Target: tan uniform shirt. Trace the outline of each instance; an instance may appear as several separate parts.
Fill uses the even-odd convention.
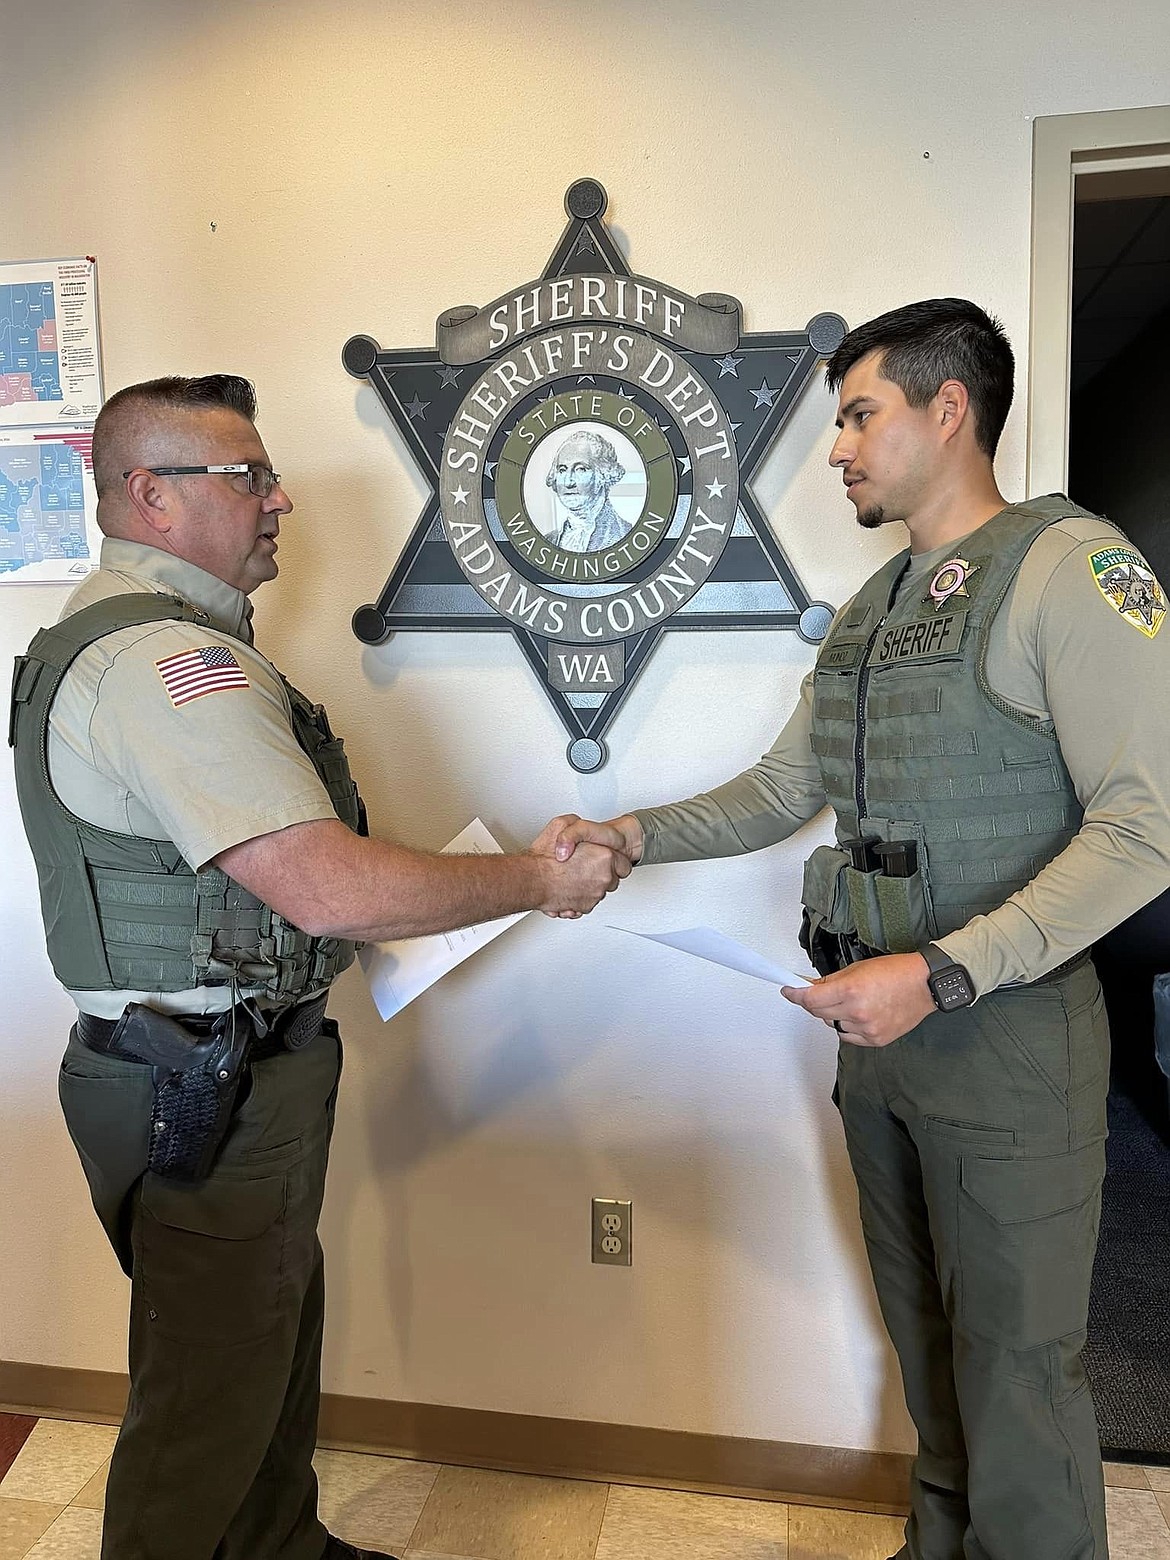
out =
[[[1085,816],[1082,827],[1064,851],[1000,907],[941,939],[940,946],[968,969],[978,992],[1036,978],[1083,950],[1170,885],[1170,722],[1165,711],[1170,688],[1170,631],[1162,620],[1152,638],[1124,616],[1099,588],[1088,558],[1095,550],[1120,544],[1116,531],[1096,520],[1068,519],[1048,527],[1032,545],[990,630],[987,671],[992,688],[1016,708],[1052,722]],[[732,782],[684,802],[637,813],[647,838],[643,860],[649,863],[737,854],[778,842],[820,811],[826,799],[810,744],[812,673],[805,679],[797,708],[768,753]],[[963,547],[953,542],[912,559],[899,591],[922,589],[935,568]]]
[[[209,613],[212,625],[161,622],[120,630],[96,642],[78,656],[64,678],[50,711],[48,755],[51,782],[66,807],[85,820],[115,832],[173,842],[195,870],[230,846],[301,822],[336,818],[328,793],[293,734],[289,701],[274,667],[251,646],[251,609],[244,594],[202,569],[155,548],[108,538],[102,545],[100,569],[82,583],[67,602],[63,617],[114,594],[149,592],[175,595]],[[70,992],[82,1010],[103,1017],[118,1017],[128,1001],[144,1002],[164,1012],[216,1012],[230,1003],[228,987],[206,987],[181,993]],[[222,646],[231,650],[246,686],[232,686],[187,697],[189,687],[171,677],[170,690],[158,663],[178,653]]]

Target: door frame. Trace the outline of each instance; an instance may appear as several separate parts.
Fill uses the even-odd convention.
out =
[[[1067,490],[1071,329],[1071,295],[1073,228],[1077,178],[1085,175],[1170,165],[1170,105],[1155,107],[1035,118],[1033,129],[1032,243],[1027,440],[1027,491],[1032,494]]]

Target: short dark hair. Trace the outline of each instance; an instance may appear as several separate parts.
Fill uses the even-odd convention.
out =
[[[95,482],[99,498],[120,483],[123,454],[119,452],[120,434],[144,414],[154,410],[161,412],[200,411],[219,408],[231,410],[254,424],[257,413],[257,400],[253,384],[244,377],[230,374],[213,374],[200,377],[168,376],[128,386],[112,395],[104,404],[94,424],[93,455]]]
[[[129,386],[115,393],[104,405],[104,413],[131,399],[143,405],[173,410],[200,410],[219,407],[233,410],[254,423],[257,412],[257,402],[253,383],[241,376],[229,374],[213,374],[200,377],[167,376]]]
[[[930,402],[944,382],[952,378],[964,384],[971,400],[977,444],[993,457],[1013,400],[1014,356],[1002,324],[970,300],[945,298],[921,301],[893,310],[851,330],[826,363],[826,383],[835,393],[848,372],[863,358],[880,351],[882,377],[898,385],[910,405],[920,409]]]

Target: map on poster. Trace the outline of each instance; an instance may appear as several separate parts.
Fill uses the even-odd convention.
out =
[[[96,525],[96,496],[92,466],[92,425],[63,428],[19,430],[0,429],[0,583],[76,583],[97,566],[100,537]]]
[[[88,257],[0,264],[0,428],[76,423],[95,418],[101,406],[100,362],[96,310],[95,264]]]

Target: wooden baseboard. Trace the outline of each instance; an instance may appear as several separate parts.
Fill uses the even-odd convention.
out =
[[[0,1361],[0,1411],[104,1423],[119,1423],[125,1410],[129,1386],[128,1379],[124,1374],[4,1361]]]
[[[323,1446],[449,1464],[865,1510],[901,1515],[908,1510],[910,1457],[903,1455],[633,1426],[326,1394],[322,1398],[319,1439]],[[0,1361],[0,1408],[11,1412],[116,1423],[124,1410],[128,1388],[125,1375]]]

